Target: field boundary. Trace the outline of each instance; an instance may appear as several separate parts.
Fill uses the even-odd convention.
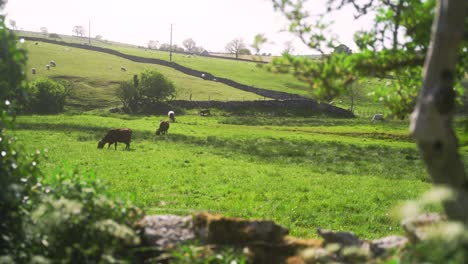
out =
[[[347,110],[324,103],[319,103],[313,100],[303,100],[294,99],[290,100],[265,100],[243,101],[198,101],[176,100],[170,101],[165,107],[154,105],[154,108],[150,107],[145,111],[154,112],[160,112],[165,113],[174,107],[186,109],[218,109],[229,112],[234,112],[247,114],[251,114],[254,112],[272,113],[278,115],[286,115],[294,113],[297,115],[309,116],[322,114],[327,116],[339,118],[352,118],[356,116],[353,113]],[[119,108],[115,108],[110,110],[113,112],[123,111]]]

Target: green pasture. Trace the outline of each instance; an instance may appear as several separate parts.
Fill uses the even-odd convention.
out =
[[[223,116],[216,113],[211,117],[200,117],[190,112],[171,124],[168,135],[156,137],[154,132],[158,124],[166,116],[145,116],[97,115],[19,116],[16,133],[19,143],[29,151],[47,149],[47,159],[39,163],[46,176],[56,173],[65,166],[95,173],[98,178],[108,183],[109,190],[113,195],[130,198],[150,213],[168,213],[185,215],[199,210],[239,217],[270,219],[290,228],[292,235],[309,237],[314,236],[316,227],[338,230],[352,230],[362,237],[373,238],[402,232],[399,227],[399,220],[391,217],[394,208],[405,201],[416,198],[431,187],[415,146],[408,135],[406,122],[388,122],[374,123],[361,119],[347,120],[319,118],[282,118],[280,126],[273,118],[263,117],[260,124],[255,124],[256,117]],[[97,149],[97,141],[112,127],[130,127],[134,132],[130,151],[124,151],[124,144],[119,144],[117,149]],[[468,165],[468,138],[462,136],[462,156]]]
[[[258,67],[256,63],[226,59],[213,58],[198,56],[188,56],[185,54],[173,53],[173,61],[181,65],[202,71],[208,72],[218,77],[222,77],[230,79],[246,85],[268,89],[286,92],[308,96],[310,95],[308,85],[298,81],[292,75],[276,74],[270,73],[263,69]],[[143,49],[130,45],[108,41],[100,41],[92,40],[92,45],[112,49],[126,54],[150,58],[156,58],[169,61],[169,52],[156,50]],[[88,39],[61,35],[61,41],[76,43],[88,43]],[[21,36],[25,36],[44,37],[40,34],[21,32],[17,32]]]
[[[255,94],[242,91],[220,83],[208,81],[181,73],[168,67],[150,64],[137,63],[115,56],[103,53],[39,42],[37,46],[32,42],[27,41],[22,44],[28,52],[27,75],[29,81],[41,77],[48,77],[56,79],[62,79],[70,81],[72,85],[72,92],[68,102],[69,107],[88,110],[105,106],[118,105],[119,101],[116,95],[116,90],[121,81],[132,80],[133,75],[138,74],[146,69],[154,69],[162,73],[174,81],[177,93],[176,99],[182,99],[189,100],[192,94],[192,100],[217,100],[221,101],[236,100],[255,100],[264,98]],[[58,66],[46,70],[45,65],[54,60]],[[31,75],[31,68],[36,68],[37,74]],[[121,66],[125,67],[127,71],[121,71]]]

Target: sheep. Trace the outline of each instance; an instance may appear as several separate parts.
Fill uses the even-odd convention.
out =
[[[53,60],[52,59],[49,63],[50,66],[52,67],[56,67],[56,62]]]
[[[50,70],[50,65],[48,64],[45,66],[46,70]]]
[[[167,134],[169,127],[170,126],[168,121],[161,121],[159,127],[156,131],[156,135],[162,135]]]
[[[210,110],[208,109],[203,109],[199,111],[199,115],[202,116],[207,116],[211,115]]]
[[[33,75],[36,74],[36,68],[32,68],[31,70]]]
[[[384,115],[382,114],[375,114],[372,119],[371,121],[373,122],[376,121],[383,121],[384,119]]]
[[[109,130],[105,137],[98,143],[98,148],[101,149],[105,146],[106,143],[108,143],[108,149],[113,143],[115,147],[115,151],[117,148],[117,142],[122,142],[126,144],[126,150],[130,150],[130,145],[132,134],[132,130],[128,128],[118,128],[120,129],[115,129]]]
[[[176,120],[174,110],[173,112],[172,110],[168,112],[168,116],[169,118],[172,122],[176,122]]]
[[[121,71],[125,72],[127,69],[125,67],[121,66]]]

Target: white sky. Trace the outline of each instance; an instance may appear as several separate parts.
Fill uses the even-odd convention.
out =
[[[283,50],[285,41],[296,39],[293,43],[295,50],[294,54],[312,54],[316,53],[303,45],[288,32],[279,32],[287,26],[287,20],[279,13],[274,11],[273,6],[270,0],[9,0],[2,13],[6,13],[7,20],[15,20],[18,29],[38,31],[40,27],[46,27],[49,33],[55,33],[73,35],[72,30],[75,25],[84,26],[88,32],[88,21],[91,20],[91,36],[102,35],[104,39],[146,46],[149,40],[156,40],[162,43],[169,43],[170,33],[170,24],[173,23],[173,43],[182,46],[182,41],[191,37],[197,45],[214,52],[224,52],[224,48],[228,42],[235,38],[241,37],[248,46],[253,43],[254,36],[259,33],[263,33],[273,44],[266,45],[261,51],[277,55]],[[342,43],[356,50],[353,40],[353,32],[370,26],[370,17],[354,21],[351,10],[347,9],[337,14],[332,15],[328,18],[336,21],[332,31],[339,36]],[[318,11],[323,8],[325,0],[311,0],[309,7],[312,11]]]

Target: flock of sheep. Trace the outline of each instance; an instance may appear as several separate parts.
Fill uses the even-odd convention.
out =
[[[50,70],[50,67],[56,67],[56,62],[53,60],[52,60],[47,64],[45,66],[46,70]],[[37,69],[36,68],[32,68],[31,70],[32,74],[36,74],[37,73]]]

